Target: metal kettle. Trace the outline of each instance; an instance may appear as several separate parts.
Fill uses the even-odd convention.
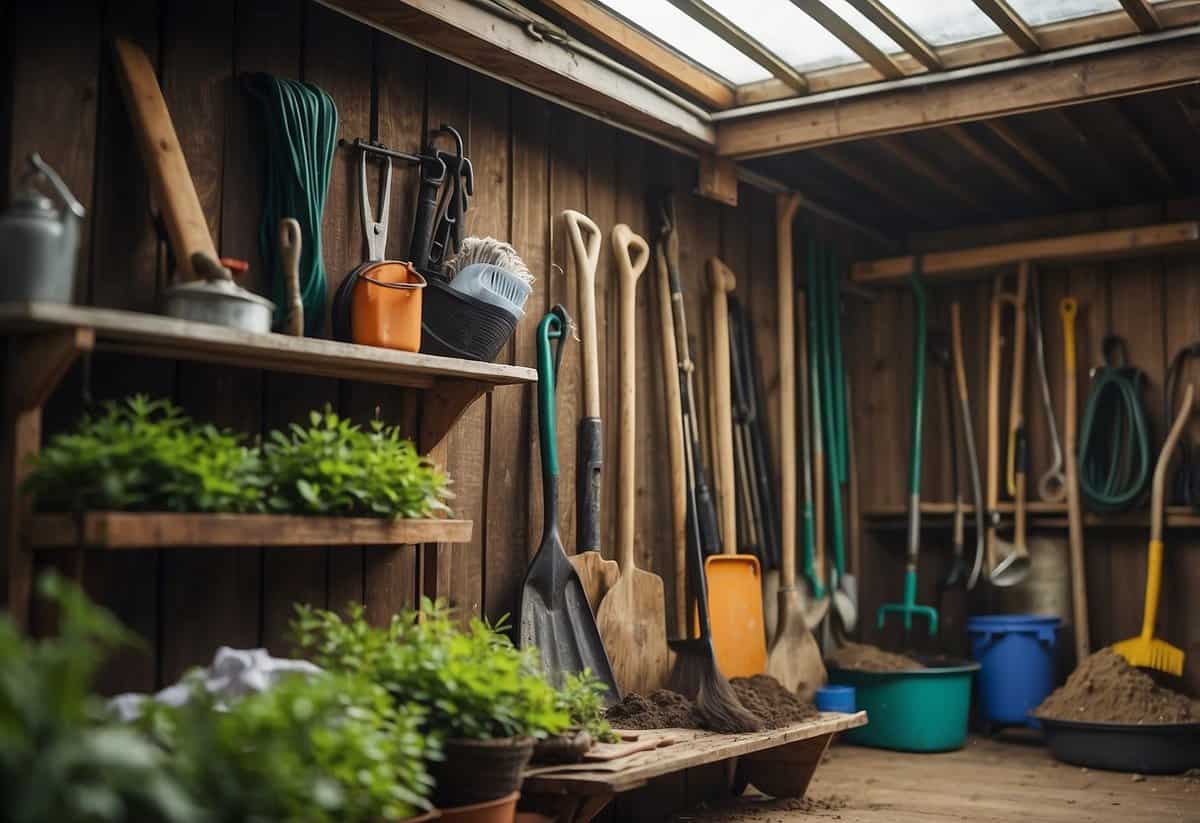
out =
[[[11,204],[0,216],[0,302],[21,302],[34,301],[70,303],[73,298],[80,229],[85,210],[55,171],[35,153],[29,157],[30,168],[22,181],[22,189],[14,194]],[[48,183],[63,204],[61,212],[36,186],[43,181]]]

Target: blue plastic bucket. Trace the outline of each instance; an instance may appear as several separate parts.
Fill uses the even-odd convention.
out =
[[[1057,639],[1061,621],[1058,617],[1030,615],[987,615],[968,618],[967,628],[971,657],[982,665],[978,681],[980,707],[987,722],[996,725],[1040,725],[1028,715],[1053,691],[1056,675],[1055,668]]]
[[[856,697],[855,688],[848,686],[828,685],[817,690],[814,697],[814,703],[817,709],[823,712],[831,712],[852,713],[856,712]]]

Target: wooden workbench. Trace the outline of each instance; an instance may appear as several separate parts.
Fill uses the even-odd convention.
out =
[[[724,763],[737,768],[736,783],[754,782],[759,775],[763,781],[782,766],[788,775],[789,796],[802,796],[834,733],[867,724],[866,712],[852,714],[824,713],[818,718],[778,729],[746,734],[719,734],[705,731],[674,729],[639,732],[639,740],[659,738],[672,741],[666,745],[612,761],[530,769],[523,783],[521,806],[551,815],[563,823],[586,823],[607,806],[615,796],[647,785],[651,780],[709,764]]]

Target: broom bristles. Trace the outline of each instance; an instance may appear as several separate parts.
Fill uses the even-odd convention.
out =
[[[706,729],[723,733],[752,732],[762,730],[761,721],[741,704],[728,680],[719,671],[711,645],[706,643],[707,648],[690,648],[681,644],[676,647],[676,661],[669,680],[668,688],[683,695],[693,702],[699,717]]]

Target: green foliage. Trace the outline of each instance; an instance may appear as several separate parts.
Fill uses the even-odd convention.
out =
[[[130,642],[130,636],[111,614],[92,605],[77,588],[50,574],[39,579],[40,594],[59,605],[60,636],[36,641],[25,638],[6,616],[0,616],[0,795],[3,799],[3,819],[11,823],[122,823],[126,821],[160,821],[164,823],[190,823],[202,820],[199,807],[192,801],[184,786],[168,771],[165,753],[137,730],[103,721],[102,705],[91,693],[95,671],[112,648]]]
[[[41,511],[79,511],[272,512],[324,515],[424,518],[448,512],[449,480],[393,427],[374,421],[367,432],[331,411],[310,413],[310,427],[291,425],[289,434],[273,430],[264,449],[248,445],[240,435],[192,420],[171,402],[134,395],[120,402],[109,402],[98,416],[85,416],[73,431],[55,436],[35,458],[25,487]]]
[[[291,676],[265,692],[248,696],[222,709],[201,689],[185,706],[174,708],[156,705],[142,721],[171,752],[171,768],[204,804],[211,823],[241,823],[245,821],[288,821],[292,823],[370,823],[406,819],[430,808],[429,798],[433,783],[425,762],[441,755],[419,730],[425,713],[413,704],[396,704],[385,690],[360,678],[327,675],[310,678]]]
[[[411,610],[395,616],[386,628],[375,628],[366,623],[361,606],[352,604],[345,619],[335,613],[299,605],[292,629],[299,647],[322,668],[362,676],[384,687],[398,702],[414,701],[427,710],[426,730],[447,738],[489,739],[516,736],[543,737],[563,731],[571,724],[555,690],[543,679],[535,649],[518,650],[499,627],[474,618],[465,631],[457,626],[445,605],[424,600],[420,619]]]
[[[141,394],[107,404],[98,416],[84,416],[74,431],[54,436],[36,458],[26,486],[41,511],[124,510],[147,511],[245,512],[262,510],[266,483],[259,450],[246,445],[240,436],[211,425],[199,425],[168,400],[152,400]]]
[[[582,728],[588,732],[595,741],[616,743],[620,740],[605,717],[605,709],[603,698],[607,691],[607,686],[596,677],[588,668],[581,673],[565,675],[559,693],[559,707],[568,714],[572,726]]]
[[[449,511],[444,501],[449,496],[447,479],[432,463],[419,455],[413,443],[401,437],[399,428],[373,421],[368,432],[327,408],[323,413],[311,412],[309,428],[291,424],[289,436],[277,431],[270,434],[264,451],[272,484],[269,505],[273,510],[319,514],[422,518]]]

